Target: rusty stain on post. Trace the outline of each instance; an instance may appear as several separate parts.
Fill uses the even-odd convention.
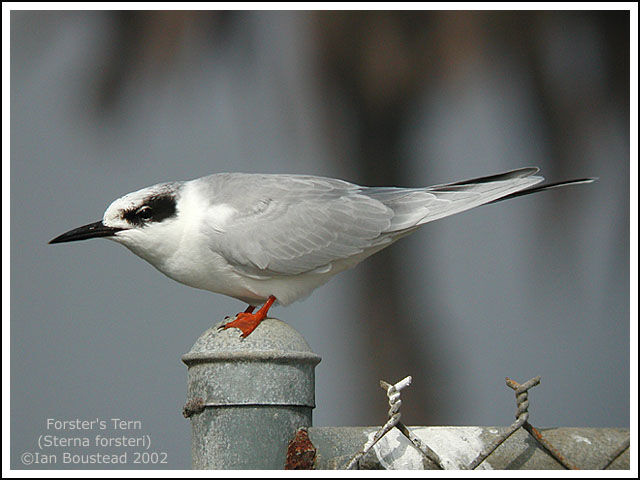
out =
[[[191,400],[187,401],[183,409],[183,417],[188,418],[195,414],[201,413],[205,409],[204,401],[200,396]]]
[[[308,435],[308,431],[306,428],[302,428],[297,431],[295,436],[288,446],[285,469],[302,469],[309,470],[314,468],[316,457],[316,449],[311,442]]]

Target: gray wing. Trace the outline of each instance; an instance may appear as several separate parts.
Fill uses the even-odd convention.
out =
[[[310,176],[231,174],[220,174],[202,179],[202,188],[208,189],[212,204],[209,218],[206,214],[203,229],[209,240],[210,249],[222,255],[237,270],[244,274],[262,278],[277,275],[293,275],[327,268],[334,262],[364,253],[376,251],[423,224],[491,201],[541,181],[542,177],[529,177],[538,170],[531,168],[466,182],[413,189],[390,187],[362,187],[339,180]],[[224,222],[219,222],[216,215],[218,205],[224,205],[228,215]]]
[[[231,208],[232,212],[222,225],[216,225],[215,219],[205,223],[206,234],[210,240],[210,248],[223,255],[230,264],[244,274],[256,276],[293,275],[328,266],[336,260],[350,257],[386,240],[380,235],[390,227],[393,211],[383,203],[362,193],[360,187],[343,181],[311,176],[227,174],[221,178],[216,174],[215,201]]]

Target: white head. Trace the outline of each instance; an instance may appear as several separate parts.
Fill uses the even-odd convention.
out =
[[[104,213],[103,220],[74,229],[53,239],[48,243],[61,243],[99,237],[104,237],[121,243],[138,255],[153,264],[176,248],[181,234],[181,230],[178,225],[178,204],[182,182],[172,182],[159,184],[130,193],[113,201]]]

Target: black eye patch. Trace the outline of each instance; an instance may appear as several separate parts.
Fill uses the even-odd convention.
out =
[[[148,198],[141,207],[122,212],[122,217],[132,225],[141,226],[147,223],[154,222],[159,222],[176,215],[176,201],[174,196],[170,195],[157,195]]]

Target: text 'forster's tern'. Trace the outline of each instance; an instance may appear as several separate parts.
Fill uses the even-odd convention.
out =
[[[491,176],[460,182],[421,188],[365,187],[335,179],[304,175],[220,173],[188,181],[162,183],[130,193],[114,201],[107,209],[101,221],[77,228],[55,238],[48,243],[60,243],[98,237],[104,237],[122,244],[172,279],[193,287],[231,296],[249,304],[248,309],[222,328],[239,327],[243,337],[249,335],[266,316],[274,301],[286,305],[306,296],[336,274],[353,266],[428,222],[484,204],[565,185],[592,182],[590,178],[533,187],[543,180],[534,166]],[[262,304],[255,314],[253,308]]]

